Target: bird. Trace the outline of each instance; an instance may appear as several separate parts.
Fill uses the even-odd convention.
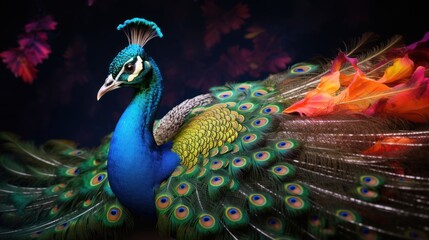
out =
[[[156,113],[163,91],[162,74],[155,61],[148,53],[145,46],[150,39],[164,36],[156,23],[142,18],[132,18],[119,25],[116,30],[125,31],[129,44],[115,56],[109,67],[108,76],[97,93],[97,101],[113,90],[126,87],[135,89],[135,93],[111,134],[107,134],[97,148],[80,148],[70,140],[53,139],[39,146],[6,132],[1,133],[2,145],[0,163],[3,173],[0,179],[0,239],[116,239],[139,227],[135,218],[140,217],[152,222],[160,235],[176,239],[426,239],[429,235],[429,77],[427,68],[429,64],[429,32],[419,41],[405,46],[401,36],[394,36],[383,42],[375,40],[374,34],[365,33],[333,59],[313,59],[292,65],[285,71],[260,80],[233,83],[212,87],[209,92],[184,101],[156,120]]]

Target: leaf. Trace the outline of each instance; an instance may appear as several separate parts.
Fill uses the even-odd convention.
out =
[[[392,89],[381,83],[374,80],[368,78],[356,72],[355,78],[348,87],[335,97],[336,106],[336,110],[358,112],[363,111],[369,107],[373,103],[382,97],[384,93],[385,93]]]
[[[292,58],[286,53],[282,52],[280,53],[274,54],[269,57],[266,63],[263,67],[263,71],[265,71],[271,73],[276,73],[286,68],[287,64],[289,64],[292,60]]]
[[[405,137],[399,137],[391,138],[393,137],[388,137],[381,140],[378,140],[374,145],[367,149],[363,151],[363,154],[372,155],[396,156],[398,156],[398,154],[407,150],[410,148],[409,145],[414,143],[417,142],[413,139],[412,139]]]
[[[246,49],[242,49],[241,50],[239,46],[232,46],[234,47],[229,47],[226,54],[222,54],[219,61],[220,61],[222,65],[224,65],[227,71],[232,77],[236,77],[248,72],[249,68],[248,62],[248,58],[250,54],[250,51]]]
[[[196,75],[191,77],[185,83],[193,88],[206,90],[213,86],[221,84],[222,82],[226,82],[231,80],[228,74],[225,70],[225,66],[222,62],[218,61],[218,62],[207,64],[209,65],[202,65],[198,67],[198,72],[192,72]]]
[[[406,50],[410,51],[414,51],[415,50],[420,46],[425,44],[428,43],[429,39],[429,32],[426,32],[423,38],[420,40],[407,46],[406,49]]]
[[[47,58],[51,52],[50,46],[47,43],[47,34],[43,31],[54,30],[57,24],[52,17],[48,15],[36,21],[31,22],[25,26],[26,33],[20,36],[18,40],[19,47],[2,52],[0,56],[3,61],[16,77],[21,77],[26,83],[32,83],[36,76],[37,70],[35,66]]]
[[[425,78],[425,67],[419,66],[415,71],[407,84],[403,84],[395,88],[397,94],[387,99],[388,98],[381,99],[368,109],[365,113],[369,115],[394,116],[417,122],[426,122],[429,118],[429,78]]]
[[[393,65],[386,69],[384,74],[382,78],[378,80],[378,82],[383,83],[389,83],[406,78],[410,77],[413,72],[414,66],[414,65],[413,61],[409,59],[408,55],[403,56],[405,57],[395,59]]]
[[[87,4],[88,6],[92,6],[94,4],[95,0],[87,0]]]
[[[220,42],[220,35],[221,35],[219,31],[215,29],[210,29],[212,30],[207,30],[204,35],[204,42],[206,47],[209,48],[210,48],[216,44]]]
[[[294,104],[283,111],[285,113],[294,113],[294,112],[298,113],[302,116],[315,116],[324,115],[330,113],[334,110],[334,99],[330,94],[326,93],[316,93],[310,97],[302,99]]]
[[[427,32],[422,39],[415,43],[408,45],[405,49],[409,56],[413,61],[415,65],[419,65],[424,66],[427,68],[429,67],[429,63],[428,63],[427,59],[429,59],[429,32]]]
[[[21,49],[24,49],[24,51],[28,60],[29,61],[34,65],[36,65],[40,63],[44,60],[48,58],[48,56],[51,52],[50,46],[45,42],[47,38],[46,34],[41,32],[36,32],[38,33],[31,34],[27,34],[21,37],[18,41],[19,45]]]
[[[250,17],[250,11],[247,5],[242,3],[237,3],[239,4],[235,5],[233,9],[229,12],[228,16],[228,20],[232,30],[236,30],[240,28],[243,23],[244,25],[244,20]]]
[[[245,36],[246,39],[253,39],[260,35],[260,34],[265,32],[265,29],[261,27],[257,26],[252,26],[254,27],[249,27],[247,30],[248,32]]]
[[[340,79],[340,73],[339,71],[335,71],[335,72],[329,74],[322,77],[319,84],[316,89],[316,92],[321,92],[328,93],[331,95],[332,95],[337,92],[340,88],[340,82],[339,77]]]
[[[251,52],[251,54],[249,57],[250,75],[254,77],[259,77],[262,72],[275,73],[285,68],[286,68],[287,64],[291,62],[292,59],[289,56],[283,49],[279,37],[268,32],[264,31],[257,35],[253,40],[254,48]]]
[[[12,72],[13,73],[15,77],[20,77],[22,78],[24,82],[29,83],[31,84],[36,77],[37,71],[33,64],[28,60],[24,51],[24,50],[18,48],[14,48],[0,53],[0,58],[1,56],[2,60]]]
[[[305,98],[301,101],[292,105],[283,112],[288,113],[296,112],[308,116],[315,116],[328,114],[339,111],[352,112],[360,112],[365,110],[373,103],[382,97],[384,93],[391,89],[384,84],[368,78],[367,78],[357,66],[357,59],[348,57],[344,53],[340,53],[332,63],[330,72],[321,78],[317,88],[306,94]],[[341,69],[346,62],[350,63],[352,67],[356,70],[354,74],[346,75],[340,73]],[[338,93],[341,85],[345,86],[347,87]],[[320,107],[325,109],[317,110],[312,108]]]
[[[25,31],[28,33],[34,32],[41,31],[55,30],[57,23],[58,22],[55,22],[52,16],[48,15],[36,21],[31,22],[26,25],[25,26]]]
[[[244,22],[244,20],[250,17],[249,7],[245,4],[239,3],[235,5],[232,9],[228,11],[223,9],[216,5],[214,0],[206,0],[202,7],[203,14],[206,19],[206,30],[204,36],[204,42],[206,47],[210,48],[219,42],[222,34],[226,34],[234,30],[239,29]]]

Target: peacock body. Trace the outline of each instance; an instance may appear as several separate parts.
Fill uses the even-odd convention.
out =
[[[400,45],[400,36],[367,52],[371,36],[367,33],[347,52],[341,53],[331,62],[310,62],[296,64],[284,73],[273,75],[264,80],[231,84],[212,88],[210,94],[201,95],[180,104],[159,121],[155,121],[156,111],[162,92],[162,78],[156,63],[142,47],[153,37],[163,37],[155,23],[136,17],[117,27],[126,31],[130,44],[116,56],[109,68],[109,75],[98,94],[98,99],[111,90],[126,86],[135,88],[136,92],[113,132],[98,149],[77,149],[70,141],[53,140],[38,148],[19,140],[11,134],[3,134],[4,143],[1,164],[7,175],[2,176],[0,215],[0,239],[67,239],[118,238],[133,225],[132,214],[156,221],[160,234],[179,239],[372,239],[384,238],[427,239],[429,232],[429,176],[428,169],[429,119],[428,34],[419,42],[406,46]]]

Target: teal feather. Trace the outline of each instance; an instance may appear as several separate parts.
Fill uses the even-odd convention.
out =
[[[38,147],[11,134],[1,133],[2,148],[0,156],[0,165],[5,174],[0,177],[0,239],[63,239],[124,238],[124,233],[133,227],[133,215],[138,215],[156,224],[160,234],[177,239],[380,239],[403,238],[428,239],[429,206],[428,202],[429,180],[427,160],[429,155],[428,118],[423,122],[410,122],[408,118],[371,116],[364,112],[354,113],[339,111],[332,115],[308,116],[284,112],[315,89],[322,91],[321,78],[327,78],[336,65],[322,62],[316,63],[309,61],[293,65],[286,71],[259,81],[228,84],[211,88],[203,103],[195,102],[183,112],[178,109],[167,114],[166,119],[170,119],[173,131],[156,141],[153,135],[161,124],[155,124],[155,112],[159,104],[162,90],[162,76],[156,64],[143,47],[151,38],[163,36],[159,27],[153,22],[135,17],[118,26],[118,30],[125,30],[130,43],[117,55],[109,66],[109,75],[97,96],[98,100],[108,91],[127,86],[137,89],[135,96],[119,121],[114,133],[107,136],[96,149],[79,148],[72,142],[65,140],[51,140]],[[372,52],[359,55],[369,37],[365,35],[344,58],[357,57],[363,59],[355,64],[371,78],[381,77],[397,56],[401,57],[406,48],[395,49],[400,39],[396,37]],[[354,68],[347,63],[338,70],[344,77],[354,73]],[[179,153],[171,151],[182,140],[188,148]],[[340,81],[341,88],[346,88],[347,83]]]

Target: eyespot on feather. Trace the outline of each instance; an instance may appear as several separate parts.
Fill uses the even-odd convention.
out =
[[[181,204],[175,207],[174,213],[174,217],[179,220],[186,220],[190,218],[191,216],[191,211],[188,206]]]
[[[233,207],[227,207],[224,212],[224,215],[231,221],[235,222],[239,221],[243,218],[243,214],[241,210],[239,208]]]
[[[77,176],[79,172],[79,168],[77,167],[71,167],[73,168],[68,168],[70,169],[66,170],[65,174],[66,172],[66,175],[71,176]]]
[[[309,216],[308,221],[311,227],[322,228],[326,225],[325,224],[323,217],[322,219],[319,215],[317,215],[314,214]]]
[[[294,195],[304,195],[304,189],[300,184],[296,183],[285,183],[284,186],[284,188],[289,194]]]
[[[90,199],[88,199],[84,201],[82,205],[84,206],[82,207],[87,207],[91,205],[92,204],[92,200]]]
[[[261,194],[252,194],[248,196],[248,199],[249,203],[255,206],[265,206],[263,205],[267,204],[267,200],[265,196]]]
[[[276,143],[276,148],[280,150],[290,149],[294,148],[295,144],[293,141],[287,140],[283,140]]]
[[[243,157],[237,157],[232,160],[232,166],[236,168],[241,168],[247,165],[247,159]]]
[[[359,180],[361,184],[369,187],[377,187],[381,185],[382,184],[382,180],[379,178],[375,176],[371,175],[363,175],[359,177]]]
[[[253,103],[247,102],[249,103],[244,103],[238,106],[238,110],[242,112],[248,112],[253,110],[255,106]]]
[[[260,112],[262,114],[270,114],[277,113],[281,112],[281,108],[277,105],[268,105],[264,107],[263,107]]]
[[[281,220],[279,218],[275,217],[268,217],[266,220],[266,226],[269,230],[277,232],[282,232],[283,228],[283,224]]]
[[[59,224],[55,227],[55,231],[58,232],[62,231],[68,227],[69,225],[66,221],[65,223]]]
[[[302,209],[306,207],[307,207],[305,202],[299,197],[295,196],[287,196],[285,199],[285,203],[287,207],[289,207],[293,209]]]
[[[265,117],[261,117],[256,119],[251,123],[252,126],[256,128],[260,128],[266,126],[269,122],[269,120]]]
[[[346,221],[351,222],[359,222],[359,216],[355,213],[350,210],[344,209],[338,209],[337,211],[336,209],[335,215],[339,218]]]
[[[266,151],[258,151],[253,154],[253,158],[257,161],[260,162],[264,162],[270,159],[271,155],[270,152]]]
[[[114,223],[117,222],[121,219],[122,215],[123,214],[122,209],[117,206],[113,206],[109,208],[106,213],[106,218],[110,223]]]
[[[105,172],[101,172],[95,175],[95,176],[91,178],[90,183],[91,186],[95,186],[99,185],[104,182],[107,178],[107,173]]]
[[[189,195],[190,191],[191,193],[192,188],[188,182],[180,182],[176,187],[175,189],[177,194],[180,196],[185,196]]]
[[[360,239],[367,240],[374,240],[379,239],[377,232],[373,231],[366,227],[360,227],[358,230],[358,237],[359,235]]]
[[[60,206],[56,205],[51,209],[50,214],[50,215],[54,215],[58,213],[60,208],[58,207]]]
[[[216,159],[215,159],[211,161],[210,169],[213,170],[217,170],[222,168],[223,166],[223,161]]]
[[[243,92],[248,90],[250,89],[252,85],[251,84],[243,83],[241,84],[239,84],[234,88],[238,91],[243,91]]]
[[[66,192],[61,195],[61,199],[64,200],[68,200],[75,196],[75,192],[72,190],[70,190]]]
[[[198,222],[201,227],[205,229],[210,229],[214,228],[216,224],[216,220],[212,215],[208,214],[201,214],[199,217],[199,218]]]
[[[163,194],[162,194],[157,197],[155,202],[156,204],[156,208],[159,210],[164,210],[170,207],[172,203],[172,199],[169,195]]]
[[[302,66],[297,66],[292,68],[290,71],[291,73],[296,74],[304,74],[309,72],[315,68],[315,66],[313,65],[300,65]]]
[[[267,95],[268,92],[266,90],[260,89],[258,90],[257,90],[252,93],[252,97],[256,97],[259,98],[264,96]]]
[[[378,192],[374,190],[370,189],[366,187],[364,187],[360,186],[356,188],[356,191],[359,197],[365,200],[373,200],[378,198],[379,196]]]
[[[210,185],[216,187],[223,185],[225,181],[224,177],[220,176],[213,176],[210,180]]]
[[[294,175],[295,171],[293,165],[286,163],[279,163],[277,164],[272,166],[269,170],[275,176],[280,179],[283,180],[289,177]]]
[[[256,141],[258,137],[256,134],[250,133],[248,134],[247,134],[242,137],[242,141],[245,143],[250,143]]]
[[[227,91],[224,91],[216,94],[216,98],[220,99],[221,100],[229,99],[230,98],[234,95],[233,91],[229,91],[231,90]]]

